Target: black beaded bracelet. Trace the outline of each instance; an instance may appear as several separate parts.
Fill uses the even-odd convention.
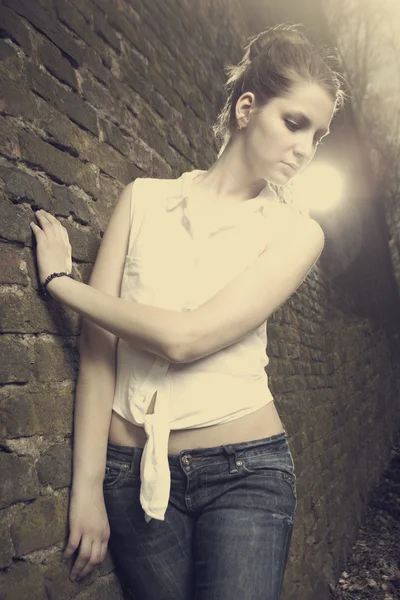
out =
[[[66,272],[60,272],[56,273],[57,272],[50,274],[46,279],[44,283],[40,285],[40,290],[44,298],[50,298],[51,296],[47,290],[46,287],[51,280],[56,277],[67,276],[71,278],[73,278],[72,274],[70,274]]]

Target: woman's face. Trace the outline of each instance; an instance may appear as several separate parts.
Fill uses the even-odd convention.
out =
[[[329,126],[334,113],[335,102],[324,88],[314,83],[303,82],[294,84],[288,94],[271,99],[263,108],[257,108],[254,102],[254,95],[250,92],[243,94],[237,104],[237,118],[250,114],[249,125],[239,133],[244,134],[243,139],[246,155],[252,158],[251,162],[256,176],[278,185],[284,185],[311,161],[322,138],[329,133]],[[292,163],[293,168],[284,163]]]

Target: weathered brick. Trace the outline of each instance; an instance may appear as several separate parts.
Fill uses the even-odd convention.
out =
[[[0,116],[0,152],[8,158],[16,159],[21,157],[21,151],[19,143],[18,132],[16,128],[12,123],[2,116]]]
[[[25,62],[21,56],[17,51],[17,47],[9,40],[0,38],[0,71],[7,73],[12,73],[11,77],[15,80],[22,80],[25,76]]]
[[[72,379],[75,375],[77,371],[78,351],[62,345],[63,340],[52,340],[51,344],[48,340],[40,338],[36,341],[34,350],[37,363],[32,368],[33,355],[31,359],[28,349],[22,340],[16,339],[12,336],[4,335],[0,342],[0,346],[3,358],[0,368],[0,381],[5,383],[26,382],[32,379],[32,373],[36,376],[39,381],[60,381],[64,379]],[[52,365],[50,371],[48,365]]]
[[[16,438],[21,436],[42,435],[68,435],[72,432],[74,392],[64,388],[58,389],[54,386],[47,384],[42,384],[42,389],[38,392],[27,391],[23,392],[14,390],[10,391],[4,388],[0,396],[0,437],[5,438]]]
[[[31,364],[29,359],[28,350],[22,339],[17,339],[13,336],[3,335],[0,340],[0,355],[2,358],[0,362],[0,383],[24,383],[28,381],[30,377],[30,372]]]
[[[24,254],[22,249],[16,250],[14,245],[4,243],[0,243],[0,283],[27,285],[28,283],[27,274],[20,265],[24,259]],[[4,307],[4,296],[2,299],[2,312]],[[2,321],[0,318],[0,328],[2,325]]]
[[[19,44],[27,55],[30,56],[32,49],[30,34],[24,21],[13,12],[4,6],[1,7],[1,28],[3,31],[2,36],[6,31],[12,40]]]
[[[53,145],[45,142],[24,131],[18,131],[18,137],[21,150],[21,155],[24,160],[28,161],[34,166],[41,168],[58,181],[68,184],[75,184],[82,188],[89,193],[93,193],[97,187],[95,170],[77,159],[60,150]]]
[[[100,119],[100,126],[102,130],[104,138],[104,142],[112,146],[125,156],[129,154],[129,145],[128,140],[130,139],[123,135],[119,127],[114,126],[108,119]]]
[[[147,42],[151,55],[149,58],[149,62],[154,62],[150,59],[155,56],[163,58],[163,69],[170,67],[173,68],[174,62],[176,65],[176,69],[180,71],[181,69],[181,63],[185,60],[179,52],[177,45],[172,42],[176,35],[170,35],[176,26],[171,22],[171,29],[166,36],[165,33],[165,29],[155,22],[150,18],[146,17],[146,10],[144,9],[141,16],[140,27],[143,33],[143,37]]]
[[[73,68],[68,60],[64,58],[59,49],[45,37],[38,39],[37,49],[39,58],[41,62],[46,68],[51,73],[62,82],[64,82],[70,86],[76,92],[78,92],[78,88],[76,76],[76,70]]]
[[[151,177],[160,178],[170,178],[173,176],[167,174],[169,173],[165,170],[170,170],[169,165],[167,165],[164,159],[159,156],[157,152],[152,152],[152,163],[150,175]]]
[[[61,444],[53,445],[41,455],[37,462],[36,467],[39,479],[42,484],[50,484],[53,489],[69,486],[71,484],[72,474],[72,452],[70,442],[64,442]]]
[[[109,69],[112,67],[111,53],[101,37],[88,26],[87,18],[93,21],[93,6],[91,3],[86,5],[86,17],[83,19],[82,12],[82,4],[80,7],[81,10],[71,7],[69,3],[64,0],[57,0],[56,5],[57,11],[57,15],[60,21],[65,24],[73,31],[100,56]]]
[[[127,60],[122,66],[122,69],[120,74],[120,78],[122,82],[132,88],[136,92],[151,106],[152,100],[152,95],[153,87],[151,83],[144,77],[133,67],[132,67]]]
[[[64,148],[68,148],[71,154],[78,155],[78,148],[84,144],[85,135],[82,130],[69,119],[50,104],[26,88],[19,82],[15,83],[8,76],[0,71],[0,85],[2,93],[0,97],[0,106],[3,110],[12,115],[30,120],[34,120],[37,125],[45,131],[50,133],[53,139]],[[86,181],[86,187],[89,194],[94,197],[101,196],[101,189],[97,188],[97,178],[93,175],[91,179]],[[44,200],[41,194],[34,204]],[[73,166],[76,163],[72,163],[71,170],[73,174]],[[50,153],[55,147],[50,146]],[[46,204],[42,207],[47,210]],[[30,201],[29,195],[26,200]],[[46,202],[49,201],[47,197]]]
[[[110,600],[111,597],[114,600],[123,600],[124,596],[119,582],[114,573],[110,575],[99,578],[89,587],[76,596],[76,600]]]
[[[0,570],[8,567],[12,564],[13,548],[12,542],[10,534],[10,528],[8,514],[7,510],[0,510],[0,541],[1,539],[0,548]]]
[[[56,218],[63,217],[68,217],[69,215],[73,215],[75,220],[84,225],[91,225],[92,221],[92,215],[88,207],[87,201],[79,196],[77,194],[74,190],[53,183],[51,186],[51,192],[54,199],[52,213]],[[72,229],[65,221],[63,224],[69,233]]]
[[[141,140],[145,142],[148,146],[157,151],[170,166],[178,171],[178,162],[175,157],[173,149],[169,145],[163,135],[160,135],[160,128],[164,132],[164,126],[161,120],[159,121],[154,117],[154,113],[149,109],[144,106],[138,124],[138,135]]]
[[[76,552],[67,562],[63,558],[63,550],[51,556],[43,567],[43,574],[47,596],[47,600],[57,600],[75,598],[77,594],[88,588],[102,573],[97,567],[80,582],[72,582],[69,578],[72,569],[76,559]]]
[[[18,562],[8,570],[0,573],[0,594],[1,600],[47,600],[41,569],[36,565],[22,562]]]
[[[13,74],[4,72],[1,68],[1,61],[0,64],[0,87],[1,91],[0,100],[0,106],[1,110],[12,116],[24,117],[27,119],[34,119],[39,113],[36,106],[40,99],[29,91],[25,84],[18,81],[13,81]]]
[[[154,96],[151,103],[155,110],[159,111],[160,103],[159,98],[163,98],[164,102],[168,103],[171,108],[170,110],[182,114],[184,111],[183,105],[188,101],[188,91],[183,83],[181,84],[177,78],[178,83],[173,87],[176,88],[171,90],[170,82],[173,78],[173,74],[171,72],[171,77],[169,81],[154,71],[152,71],[147,75],[152,82],[152,93]],[[160,115],[169,120],[168,113],[166,115],[164,107]],[[155,89],[159,94],[154,94]]]
[[[122,33],[124,38],[127,40],[145,56],[150,60],[149,46],[146,39],[141,30],[141,22],[134,23],[126,18],[125,11],[121,11],[117,6],[109,2],[102,0],[96,1],[95,2],[107,16],[107,20],[110,26],[115,28]],[[136,3],[135,10],[140,6]]]
[[[106,556],[106,559],[80,582],[71,582],[69,578],[70,573],[75,560],[75,556],[66,563],[61,558],[62,554],[57,553],[47,560],[46,564],[41,567],[44,579],[44,584],[47,595],[47,600],[65,600],[78,597],[93,600],[98,600],[105,597],[115,599],[122,598],[120,585],[115,573],[111,573],[111,567],[114,567],[109,552]]]
[[[81,158],[97,165],[103,172],[108,174],[112,177],[121,182],[127,184],[138,176],[140,172],[137,167],[128,160],[123,157],[111,147],[101,142],[99,142],[92,136],[86,138],[79,150]]]
[[[25,289],[23,293],[17,295],[14,290],[7,290],[3,293],[1,298],[2,304],[2,311],[0,323],[0,331],[5,332],[37,333],[39,331],[47,331],[58,335],[61,329],[65,335],[78,335],[80,327],[80,316],[75,312],[69,309],[64,309],[57,303],[53,301],[43,302],[42,296],[38,292],[39,281],[35,273],[33,273],[33,282],[23,282]]]
[[[68,494],[63,492],[56,495],[40,497],[30,504],[24,507],[16,516],[10,530],[16,553],[18,557],[38,549],[46,547],[66,539],[67,534],[68,512]]]
[[[36,498],[39,493],[39,485],[35,468],[31,459],[4,452],[0,452],[0,471],[1,475],[0,484],[0,508],[6,507],[12,503]]]
[[[104,233],[114,208],[119,197],[123,190],[124,186],[120,184],[111,185],[110,180],[105,177],[101,177],[102,185],[102,194],[107,195],[107,191],[109,191],[109,200],[102,201],[98,201],[93,205],[94,219],[93,219],[96,224],[96,228],[98,228],[99,232]],[[97,246],[93,249],[92,259],[94,263],[100,243],[100,238],[97,242]],[[88,282],[87,278],[83,281]],[[92,265],[90,269],[90,273],[92,269]]]
[[[109,89],[96,78],[92,73],[84,71],[81,76],[81,81],[80,83],[84,99],[101,111],[101,115],[119,126],[122,131],[134,136],[138,128],[137,116],[140,112],[144,101],[136,94],[128,88],[124,93],[124,86],[118,81],[118,89],[119,93],[114,93],[113,89]],[[126,105],[129,101],[130,111],[126,110]]]
[[[54,17],[52,13],[43,9],[37,2],[32,2],[29,0],[3,0],[3,3],[18,14],[24,17],[40,31],[46,35],[51,41],[65,53],[71,57],[77,64],[81,64],[83,51],[81,49],[72,37],[68,35]]]
[[[28,68],[28,75],[30,87],[40,95],[48,100],[63,113],[68,115],[72,120],[85,128],[96,136],[98,135],[97,119],[94,109],[82,101],[79,95],[59,84],[57,80],[33,63],[29,63]]]
[[[46,210],[51,209],[50,199],[49,195],[44,186],[39,179],[20,169],[10,166],[0,166],[0,177],[4,180],[5,184],[3,189],[9,200],[16,204],[25,202],[39,206]]]
[[[91,47],[87,46],[85,49],[85,54],[81,66],[83,70],[81,74],[85,74],[86,70],[87,70],[101,82],[105,87],[105,89],[110,90],[113,86],[113,96],[120,98],[122,86],[117,77],[115,77],[106,65],[106,60],[103,58],[95,51]],[[115,85],[111,86],[114,80]]]
[[[119,39],[116,35],[113,27],[111,27],[107,20],[102,12],[98,10],[94,3],[91,7],[93,14],[93,24],[95,33],[97,33],[100,38],[105,40],[117,53],[119,56],[121,53],[121,44]]]
[[[55,338],[51,341],[37,338],[35,345],[35,363],[32,371],[38,381],[55,381],[72,380],[76,377],[79,364],[79,354],[77,348],[63,345],[62,340]]]

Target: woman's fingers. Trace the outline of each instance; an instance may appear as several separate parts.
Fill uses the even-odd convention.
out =
[[[83,578],[91,572],[96,566],[102,562],[102,557],[101,559],[102,551],[102,544],[100,540],[94,540],[91,550],[91,554],[86,564],[80,572],[79,579]]]
[[[39,221],[42,227],[45,227],[52,223],[49,218],[49,214],[44,211],[41,209],[37,211],[36,212],[35,214]]]
[[[106,540],[101,543],[101,549],[100,562],[103,562],[106,556],[108,544],[108,540]]]
[[[75,532],[71,532],[69,537],[68,542],[63,555],[64,559],[69,559],[78,546],[81,538],[81,533]]]
[[[78,556],[71,571],[70,575],[70,579],[74,580],[78,577],[80,577],[82,571],[86,566],[91,557],[92,551],[92,547],[93,543],[92,539],[86,536],[87,537],[83,537],[81,542]]]
[[[59,221],[54,216],[41,209],[37,211],[36,210],[36,215],[42,227],[45,229],[51,225],[54,226],[63,227]]]
[[[58,222],[58,221],[52,214],[47,212],[42,209],[39,209],[36,213],[40,218],[45,219],[51,222]]]
[[[78,489],[77,493],[72,496],[69,513],[70,517],[70,537],[64,553],[65,558],[70,557],[78,546],[79,549],[70,573],[70,577],[71,581],[80,580],[93,570],[94,568],[104,560],[110,535],[110,530],[106,511],[102,491],[98,490],[91,494],[84,493]]]

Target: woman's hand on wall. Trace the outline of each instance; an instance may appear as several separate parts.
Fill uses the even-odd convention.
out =
[[[70,579],[79,581],[92,571],[95,567],[103,561],[106,555],[110,531],[109,523],[104,501],[103,489],[85,488],[71,494],[69,513],[69,522],[70,532],[68,542],[64,552],[64,559],[68,560],[79,546],[79,551],[70,574]]]
[[[37,258],[40,283],[43,284],[48,276],[53,273],[65,271],[71,274],[72,266],[71,246],[66,228],[51,214],[43,210],[39,210],[35,213],[39,221],[41,228],[32,221],[30,224],[36,236],[37,248]]]

